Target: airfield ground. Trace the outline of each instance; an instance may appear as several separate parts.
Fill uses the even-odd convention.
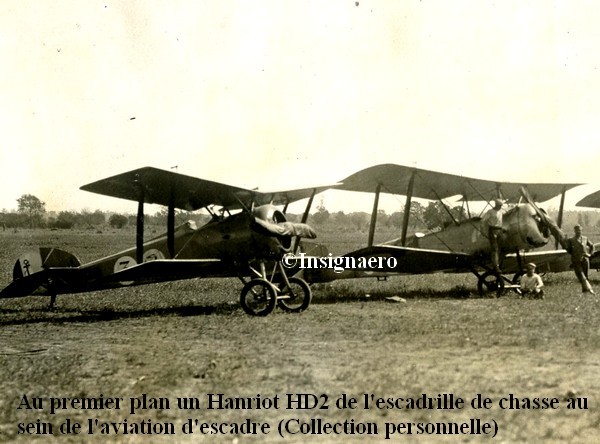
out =
[[[478,297],[472,275],[440,275],[397,277],[381,283],[373,280],[350,281],[314,286],[314,302],[304,314],[287,314],[279,310],[262,319],[245,315],[238,302],[241,285],[236,279],[195,280],[60,297],[54,310],[47,311],[47,298],[0,300],[0,441],[16,440],[28,443],[34,436],[18,434],[18,423],[50,423],[59,442],[103,441],[228,442],[384,442],[600,442],[600,328],[600,299],[581,294],[572,272],[544,276],[547,292],[545,301],[520,299],[514,293],[498,299]],[[13,231],[0,232],[0,287],[8,284],[14,260],[22,250],[35,245],[60,246],[85,262],[133,244],[134,232]],[[470,423],[471,418],[498,425],[496,438],[483,435],[393,435],[385,440],[385,423]],[[376,423],[378,435],[335,434],[279,436],[276,425],[282,420],[322,420],[331,423]],[[385,398],[416,398],[449,394],[465,399],[464,409],[444,410],[364,408],[364,395]],[[247,420],[271,424],[270,433],[253,436],[217,435],[183,434],[181,428],[188,420],[212,423],[241,423]],[[279,408],[243,410],[205,409],[209,393],[238,397],[280,398]],[[176,436],[121,434],[101,435],[96,419],[105,423],[173,423]],[[85,410],[73,405],[50,413],[50,398],[96,398],[123,397],[121,409]],[[519,398],[558,398],[557,409],[501,409],[498,402],[511,394]],[[287,410],[287,394],[313,394],[322,402],[327,394],[329,409]],[[83,424],[82,435],[61,435],[58,426],[68,420]],[[176,398],[195,397],[201,401],[200,410],[178,409]],[[335,404],[341,396],[357,399],[356,409],[338,409]],[[491,399],[490,408],[473,409],[469,402],[478,395]],[[130,414],[130,397],[139,400],[146,394],[146,408]],[[43,405],[28,410],[23,408],[23,399],[42,398]],[[578,398],[583,409],[567,409],[567,398]],[[150,398],[167,398],[171,405],[152,405]],[[600,289],[600,273],[592,271],[592,282]],[[387,302],[386,297],[399,295],[405,302]],[[87,434],[91,419],[94,435]]]

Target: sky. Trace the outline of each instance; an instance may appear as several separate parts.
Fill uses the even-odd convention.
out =
[[[600,187],[600,72],[600,4],[592,1],[370,0],[299,0],[129,1],[3,0],[0,15],[0,56],[3,62],[0,86],[0,165],[2,181],[0,208],[16,210],[16,199],[26,193],[38,196],[50,211],[72,210],[137,211],[135,203],[79,191],[81,185],[143,166],[152,166],[242,187],[275,190],[333,183],[354,172],[379,163],[393,163],[478,178],[518,182],[566,182],[591,183],[582,195],[576,191],[567,193],[568,206]],[[370,211],[372,197],[329,191],[318,198],[329,210]],[[404,202],[394,197],[380,204],[390,212]]]

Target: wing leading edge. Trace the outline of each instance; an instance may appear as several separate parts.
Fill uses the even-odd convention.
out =
[[[172,205],[176,208],[188,211],[192,211],[212,205],[216,205],[231,209],[237,209],[243,206],[251,207],[252,203],[261,204],[272,203],[276,205],[289,203],[309,197],[314,193],[318,193],[333,186],[329,185],[309,188],[269,192],[262,192],[197,178],[152,167],[144,167],[107,178],[82,186],[82,190],[104,195],[139,202],[142,198],[145,203],[168,206]]]
[[[576,206],[583,207],[596,208],[600,208],[600,190],[599,190],[588,195],[576,203]]]
[[[478,179],[393,164],[381,164],[364,169],[353,174],[342,180],[342,184],[335,188],[349,191],[374,192],[379,184],[381,187],[381,191],[393,194],[406,195],[412,186],[412,197],[432,200],[445,199],[453,196],[460,195],[469,200],[489,200],[500,192],[505,199],[516,201],[521,196],[519,188],[525,186],[534,199],[539,202],[543,202],[581,184],[575,183],[562,184],[558,183],[526,183],[500,182],[482,179]]]

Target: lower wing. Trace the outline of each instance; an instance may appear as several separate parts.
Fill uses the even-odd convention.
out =
[[[77,293],[160,282],[205,277],[235,276],[235,270],[225,267],[221,260],[215,259],[181,260],[172,259],[170,260],[156,260],[129,267],[108,275],[99,275],[97,269],[81,267],[64,267],[46,268],[36,273],[16,279],[0,292],[0,298],[21,297],[31,295],[44,295]]]

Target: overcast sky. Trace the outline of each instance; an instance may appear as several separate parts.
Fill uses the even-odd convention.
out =
[[[119,1],[3,0],[0,15],[0,52],[3,62],[0,89],[1,178],[0,208],[15,209],[18,196],[30,192],[46,202],[47,210],[136,210],[136,204],[80,191],[80,185],[143,166],[153,166],[239,186],[282,189],[334,182],[362,168],[379,163],[395,163],[475,177],[520,182],[595,182],[600,189],[598,174],[600,163],[600,4],[593,1],[431,1],[361,0]],[[327,208],[355,210],[355,201],[334,192],[323,197]]]

